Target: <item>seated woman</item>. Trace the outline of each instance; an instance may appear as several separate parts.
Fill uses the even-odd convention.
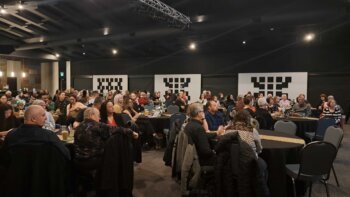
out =
[[[86,108],[86,106],[80,102],[77,101],[77,96],[73,95],[72,94],[69,98],[69,102],[70,102],[67,106],[67,107],[66,111],[68,124],[72,124],[77,116],[79,111],[82,109]]]
[[[114,112],[113,105],[112,101],[107,101],[103,102],[100,109],[101,117],[101,122],[102,122],[108,125],[113,126],[118,126],[118,121],[120,125],[120,121],[119,118],[118,118],[116,113]],[[121,124],[120,126],[122,126]]]
[[[0,106],[0,138],[1,138],[7,135],[8,132],[14,128],[16,128],[21,124],[20,122],[15,116],[13,112],[13,109],[11,105],[1,103]]]
[[[110,126],[130,127],[132,130],[138,134],[138,129],[136,125],[124,125],[122,120],[120,115],[119,117],[114,111],[113,105],[112,101],[104,101],[106,102],[102,103],[100,110],[100,114],[101,118],[100,122],[104,123]],[[133,141],[133,145],[134,161],[138,163],[142,162],[141,144],[139,139],[134,139]]]
[[[144,148],[148,149],[154,146],[155,144],[153,140],[154,132],[155,134],[153,127],[150,122],[149,119],[144,118],[140,120],[139,119],[140,115],[141,117],[141,113],[137,113],[134,109],[132,100],[127,97],[125,97],[123,106],[123,110],[122,112],[126,114],[130,117],[132,124],[136,124],[140,131],[141,135],[141,143]],[[155,148],[158,148],[158,144],[157,147]]]
[[[337,105],[335,100],[334,99],[330,99],[328,102],[327,106],[323,109],[323,113],[321,114],[320,118],[334,118],[336,122],[336,124],[340,124],[341,116],[341,107],[338,105]]]

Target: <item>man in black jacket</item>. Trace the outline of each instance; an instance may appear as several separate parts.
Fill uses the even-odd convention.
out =
[[[203,106],[198,103],[194,103],[189,106],[189,114],[191,119],[184,129],[184,131],[193,141],[197,150],[200,165],[203,166],[214,165],[215,159],[215,154],[213,150],[211,149],[210,145],[209,140],[216,137],[218,135],[220,135],[224,132],[220,131],[222,130],[208,133],[206,132],[203,126],[203,122],[205,119],[205,114],[203,110]]]
[[[46,117],[45,110],[41,106],[33,105],[28,107],[24,114],[24,124],[17,129],[10,131],[7,135],[5,139],[4,145],[3,149],[11,146],[31,143],[35,142],[36,143],[41,142],[46,143],[44,142],[49,142],[53,145],[58,148],[59,151],[63,154],[65,158],[70,159],[70,155],[69,151],[57,136],[56,134],[49,130],[41,128],[45,125]]]

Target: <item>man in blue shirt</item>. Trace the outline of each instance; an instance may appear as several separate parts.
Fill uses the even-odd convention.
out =
[[[207,110],[205,113],[206,125],[204,122],[204,126],[207,131],[216,131],[223,130],[224,128],[224,120],[221,112],[218,111],[218,105],[216,101],[212,100],[211,100],[207,102]]]

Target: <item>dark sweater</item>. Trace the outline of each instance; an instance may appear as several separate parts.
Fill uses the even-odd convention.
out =
[[[209,165],[213,165],[215,157],[215,153],[213,151],[210,146],[209,140],[216,137],[216,133],[206,133],[205,129],[203,127],[201,122],[197,120],[193,119],[191,119],[191,120],[186,126],[183,131],[191,138],[195,145],[198,154],[199,160],[199,162],[201,166]]]

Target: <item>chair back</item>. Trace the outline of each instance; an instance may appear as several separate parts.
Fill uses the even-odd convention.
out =
[[[176,105],[169,105],[167,108],[167,112],[171,114],[178,113],[179,111],[179,107]]]
[[[69,175],[68,167],[68,163],[61,152],[55,146],[50,143],[36,143],[32,143],[15,145],[7,148],[4,153],[5,158],[1,158],[6,162],[6,174],[2,178],[5,184],[0,186],[1,190],[5,196],[65,196],[67,191],[66,187]]]
[[[295,123],[291,121],[287,120],[278,120],[274,125],[274,130],[280,132],[287,133],[293,135],[297,134],[296,133],[297,127]]]
[[[315,135],[316,140],[323,140],[326,130],[329,126],[332,126],[336,124],[335,119],[331,118],[322,118],[318,120],[317,129]]]
[[[170,120],[170,129],[172,128],[175,123],[176,122],[177,122],[182,125],[186,119],[186,115],[182,113],[175,113],[171,115]]]
[[[316,141],[308,144],[303,148],[301,152],[301,156],[299,174],[305,175],[314,176],[328,175],[331,169],[334,160],[336,156],[337,151],[336,147],[332,144],[328,142],[320,141]]]
[[[324,137],[324,141],[328,142],[332,144],[338,149],[342,141],[344,134],[343,129],[340,128],[335,126],[331,126],[327,128]]]
[[[130,125],[131,123],[131,119],[129,115],[125,113],[121,113],[120,115],[123,123],[122,125]]]

